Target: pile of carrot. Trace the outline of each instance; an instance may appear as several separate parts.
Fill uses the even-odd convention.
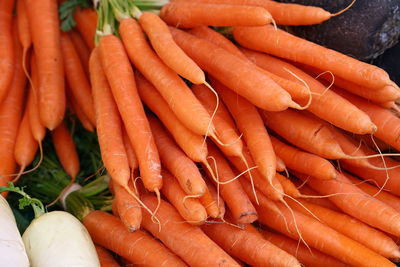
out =
[[[399,239],[400,235],[400,163],[393,157],[400,148],[399,88],[382,69],[292,35],[275,26],[318,24],[337,15],[316,7],[280,3],[268,0],[174,0],[161,4],[156,1],[103,0],[93,9],[77,7],[71,18],[77,25],[68,32],[61,31],[58,7],[65,7],[74,1],[9,0],[0,2],[0,148],[0,186],[19,178],[31,164],[36,154],[42,154],[42,141],[48,131],[51,135],[59,160],[73,183],[80,170],[79,158],[64,116],[73,112],[86,130],[97,133],[103,163],[111,178],[110,189],[114,196],[112,214],[101,211],[90,212],[83,221],[97,247],[102,266],[138,265],[153,266],[239,266],[245,264],[256,266],[393,266],[400,258]],[[158,13],[150,8],[161,5]]]

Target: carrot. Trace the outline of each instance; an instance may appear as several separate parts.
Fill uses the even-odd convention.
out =
[[[89,77],[89,64],[90,52],[88,47],[80,33],[76,30],[74,29],[70,31],[69,30],[68,34],[71,40],[72,41],[76,51],[78,54],[84,71],[85,71],[86,76]]]
[[[74,180],[79,172],[80,168],[80,164],[78,155],[76,149],[75,144],[64,120],[58,127],[51,132],[51,135],[58,159],[60,160],[61,164],[66,172],[70,175],[71,179]]]
[[[128,135],[125,128],[123,127],[122,133],[123,135],[123,139],[125,150],[126,152],[129,165],[130,169],[131,167],[131,172],[135,170],[139,167],[137,158]]]
[[[124,188],[114,181],[113,185],[115,192],[115,199],[117,211],[118,215],[123,223],[128,228],[129,232],[134,232],[140,229],[140,225],[142,218],[142,212],[141,207],[135,198],[127,192]],[[137,194],[138,196],[138,192],[134,192]]]
[[[32,82],[30,85],[28,96],[28,101],[29,119],[31,127],[32,133],[36,141],[41,145],[42,141],[44,138],[46,133],[46,129],[42,124],[40,120],[38,105],[37,91],[35,91],[38,87],[38,72],[34,52],[31,55],[31,60],[30,64],[31,70],[31,78]]]
[[[206,210],[208,215],[213,218],[215,218],[222,216],[223,218],[223,215],[221,211],[219,206],[217,205],[219,200],[218,201],[218,196],[220,196],[216,194],[217,198],[214,197],[214,195],[212,195],[208,187],[205,192],[199,199],[200,202]]]
[[[198,3],[189,1],[183,2],[174,1],[163,6],[160,11],[160,17],[168,24],[175,27],[186,28],[192,28],[196,26],[203,25],[220,27],[227,26],[260,26],[270,24],[272,21],[272,16],[266,9],[259,7],[240,5],[205,3]]]
[[[332,179],[336,177],[335,167],[327,160],[314,154],[308,153],[297,149],[289,145],[282,142],[274,136],[270,136],[271,141],[274,150],[277,155],[282,158],[288,168],[295,170],[302,173],[308,174],[316,178],[325,179]]]
[[[79,106],[90,121],[92,125],[96,125],[95,113],[94,108],[93,100],[91,94],[91,89],[89,83],[78,55],[72,42],[68,34],[66,33],[61,33],[61,45],[62,53],[64,57],[64,67],[68,84],[74,98]]]
[[[209,73],[213,76],[218,78],[220,82],[240,95],[244,97],[252,103],[261,108],[274,111],[283,110],[289,107],[300,107],[292,101],[290,95],[268,77],[244,61],[225,50],[205,40],[179,30],[178,29],[170,28],[175,41],[183,49],[185,53],[195,61],[201,68]],[[212,62],[208,58],[213,58]],[[274,101],[269,100],[274,99]]]
[[[184,222],[182,218],[174,208],[169,204],[162,200],[156,215],[159,219],[162,225],[161,231],[158,226],[152,222],[150,214],[144,213],[143,216],[143,227],[159,239],[170,249],[187,263],[191,266],[239,266],[236,262],[217,245],[211,240],[197,227]],[[143,195],[142,200],[150,209],[155,210],[157,204],[157,200],[155,197],[148,195]]]
[[[26,0],[26,3],[30,25],[30,29],[35,52],[39,76],[39,85],[38,89],[39,95],[39,102],[40,118],[42,122],[48,129],[53,130],[62,122],[64,116],[66,105],[64,81],[64,75],[63,60],[60,42],[60,34],[57,7],[56,1],[48,0],[42,1]]]
[[[275,177],[280,183],[286,195],[296,198],[298,198],[302,196],[298,189],[296,187],[288,177],[283,176],[278,173],[276,173]]]
[[[377,125],[377,131],[373,134],[393,147],[399,150],[400,148],[400,142],[399,138],[400,132],[400,119],[389,110],[381,107],[376,104],[372,103],[357,96],[353,95],[338,88],[334,88],[333,90],[340,95],[355,104],[359,108],[365,112],[371,119],[373,123]]]
[[[121,40],[113,35],[106,35],[101,38],[99,46],[99,52],[101,63],[111,88],[114,97],[129,137],[138,159],[141,174],[145,187],[152,192],[156,192],[162,187],[162,179],[160,174],[161,168],[159,157],[155,143],[151,133],[150,127],[137,91],[133,71]],[[120,75],[115,75],[116,72]]]
[[[349,92],[367,99],[375,103],[383,103],[391,101],[395,101],[396,99],[400,98],[400,92],[395,88],[391,86],[386,86],[379,88],[370,88],[359,85],[347,80],[343,79],[339,77],[334,77],[334,84],[339,87],[344,89]],[[329,72],[324,73],[324,72],[318,69],[302,64],[298,64],[300,68],[307,72],[324,79],[326,82],[330,84],[332,80],[332,76]]]
[[[299,232],[306,243],[312,247],[317,249],[346,263],[355,266],[395,266],[390,261],[353,240],[341,234],[329,227],[306,215],[293,210],[294,218],[291,212],[282,204],[276,203],[279,208],[280,214],[268,207],[260,206],[257,209],[260,215],[259,220],[262,223],[296,240],[300,238]]]
[[[340,211],[340,209],[331,202],[328,198],[323,196],[303,182],[303,181],[295,179],[292,179],[293,183],[295,184],[302,195],[302,198],[308,202],[314,204],[336,211]]]
[[[26,82],[26,78],[22,66],[22,49],[18,41],[18,31],[15,22],[13,24],[13,37],[14,65],[12,66],[13,70],[13,76],[11,84],[6,97],[0,107],[0,158],[2,159],[0,163],[0,186],[7,186],[7,182],[11,180],[9,175],[14,173],[16,164],[14,156],[15,142],[23,110],[23,102]],[[5,198],[6,194],[1,193]]]
[[[158,117],[171,134],[176,142],[190,159],[196,162],[200,162],[205,161],[207,154],[207,147],[203,145],[204,139],[201,135],[194,133],[185,126],[177,117],[153,85],[149,82],[139,73],[135,71],[135,76],[137,83],[137,88],[141,99]]]
[[[123,223],[116,217],[103,211],[98,210],[90,213],[83,218],[83,223],[90,234],[94,242],[95,243],[104,247],[133,262],[139,262],[145,265],[152,266],[163,266],[161,264],[173,266],[187,266],[186,264],[163,245],[146,232],[139,230],[133,233],[130,233]]]
[[[400,198],[390,193],[383,190],[381,190],[375,186],[360,180],[348,174],[347,173],[347,178],[355,185],[363,191],[368,194],[390,206],[396,210],[396,211],[400,212]]]
[[[253,63],[243,54],[237,46],[236,46],[228,39],[221,34],[207,27],[203,26],[199,26],[192,29],[188,31],[190,33],[198,37],[206,40],[224,49],[251,64],[255,67]],[[288,92],[289,92],[292,97],[297,99],[309,97],[310,94],[308,89],[303,85],[283,78],[261,68],[257,67],[258,70],[262,72],[270,78],[276,83]]]
[[[384,70],[372,65],[360,61],[330,49],[318,45],[290,34],[280,29],[276,30],[273,26],[268,25],[257,27],[235,27],[234,32],[234,38],[239,44],[251,49],[264,52],[287,59],[316,67],[320,69],[329,69],[333,74],[360,85],[367,87],[376,87],[378,88],[393,84],[388,75]]]
[[[371,227],[358,220],[357,220],[350,216],[342,213],[330,210],[321,206],[315,205],[302,200],[298,200],[303,207],[291,200],[288,200],[290,207],[306,215],[310,215],[310,212],[324,223],[330,227],[356,241],[368,248],[387,258],[394,259],[398,259],[400,255],[400,250],[391,238],[387,236],[382,232]],[[370,241],[374,239],[374,243]]]
[[[272,112],[262,111],[261,114],[265,123],[268,127],[291,143],[307,151],[328,159],[336,159],[346,157],[346,155],[338,144],[330,130],[325,124],[304,115],[296,111],[290,110],[278,112]]]
[[[338,127],[353,133],[361,134],[372,133],[376,131],[376,127],[367,115],[350,102],[339,96],[330,90],[327,90],[325,86],[313,78],[291,64],[263,53],[253,51],[246,49],[242,49],[246,56],[256,64],[262,68],[286,79],[300,83],[299,78],[303,80],[310,88],[313,93],[312,101],[307,110]],[[294,99],[302,104],[304,104],[309,100],[308,99]]]
[[[252,233],[244,229],[242,229],[223,223],[216,223],[212,224],[208,224],[201,227],[201,228],[205,233],[228,253],[242,260],[252,266],[300,266],[300,264],[295,257],[289,254],[267,241],[258,233]]]
[[[7,95],[10,85],[12,84],[14,69],[13,67],[15,63],[14,48],[13,41],[14,43],[12,32],[12,13],[14,5],[14,0],[4,1],[0,4],[0,45],[0,73],[2,73],[0,80],[0,104],[4,100]]]
[[[87,8],[82,9],[78,7],[75,11],[74,15],[74,19],[76,22],[76,26],[78,30],[84,39],[90,50],[90,51],[94,49],[95,45],[94,41],[94,37],[96,32],[97,22],[98,18],[97,13],[95,10]]]
[[[170,174],[166,169],[162,170],[163,181],[163,186],[161,190],[162,193],[177,210],[182,217],[187,222],[193,225],[199,225],[203,224],[207,219],[207,213],[205,209],[202,205],[197,198],[186,198],[187,196],[179,184],[176,178]]]
[[[201,84],[205,82],[205,74],[182,50],[174,41],[168,27],[160,17],[150,12],[143,12],[139,19],[139,23],[145,33],[146,33],[153,48],[157,54],[167,66],[174,70],[176,73],[195,84]]]
[[[19,40],[23,48],[23,66],[25,71],[27,72],[25,66],[26,62],[25,58],[28,51],[32,44],[32,39],[29,27],[29,22],[28,15],[27,13],[25,0],[20,0],[16,2],[17,16],[17,21],[19,36]]]
[[[92,124],[89,119],[83,111],[77,102],[71,91],[73,91],[68,87],[70,86],[66,86],[67,103],[69,106],[68,108],[74,113],[75,113],[78,119],[81,123],[83,127],[87,130],[91,132],[94,132],[95,127]]]
[[[15,142],[15,149],[14,153],[16,162],[20,167],[20,173],[22,173],[27,166],[33,161],[39,144],[35,139],[32,133],[29,118],[29,105],[25,110],[22,120],[19,126],[18,133]]]
[[[275,176],[276,170],[276,157],[269,136],[262,119],[255,106],[254,106],[246,100],[228,89],[213,79],[212,83],[217,91],[221,96],[224,102],[227,106],[235,121],[240,131],[243,135],[245,141],[261,175],[272,184],[272,177]]]
[[[312,188],[320,193],[320,194],[325,195],[338,194],[328,198],[332,201],[332,202],[346,213],[372,226],[389,233],[399,236],[400,232],[399,228],[400,222],[400,214],[391,207],[371,197],[355,186],[348,180],[344,174],[337,173],[337,178],[329,180],[320,180],[311,178],[307,182]],[[302,175],[295,175],[303,180],[306,178]]]
[[[118,267],[120,266],[109,251],[100,246],[96,245],[95,244],[96,251],[99,258],[100,263],[101,267]]]
[[[175,143],[167,132],[156,118],[148,114],[148,118],[150,125],[160,156],[162,164],[175,176],[181,188],[186,194],[194,196],[202,196],[206,190],[206,185],[197,167],[193,161],[185,155]]]
[[[129,57],[135,66],[143,75],[147,80],[151,82],[167,102],[169,106],[184,125],[195,133],[202,135],[214,135],[214,128],[211,123],[211,119],[209,115],[184,82],[175,72],[165,65],[153,51],[147,41],[138,23],[132,19],[124,19],[120,24],[119,30]],[[150,69],[148,66],[152,66]]]
[[[236,176],[230,167],[229,164],[214,145],[208,142],[209,153],[209,157],[214,159],[216,164],[214,165],[213,161],[209,159],[209,162],[213,171],[219,178],[219,182],[228,182],[219,185],[220,189],[220,193],[226,204],[232,212],[232,216],[235,221],[240,224],[246,224],[254,222],[257,218],[257,214],[254,207],[251,203],[248,197],[240,184],[238,180],[232,180]],[[209,176],[209,171],[207,173]],[[216,182],[213,180],[214,184]]]
[[[100,62],[100,57],[98,47],[92,51],[89,64],[94,103],[95,104],[97,132],[102,159],[104,164],[112,179],[126,189],[128,188],[128,183],[130,176],[129,165],[124,146],[122,134],[122,124],[119,112]]]
[[[265,239],[275,245],[289,253],[297,258],[304,266],[315,267],[344,267],[349,266],[335,258],[327,255],[315,249],[306,247],[304,244],[300,244],[296,241],[280,234],[261,229],[261,233]]]
[[[307,25],[318,24],[330,18],[335,15],[319,7],[311,6],[306,6],[298,4],[292,3],[282,3],[274,1],[268,0],[189,0],[191,1],[204,3],[227,4],[236,5],[240,5],[257,6],[262,7],[269,11],[277,24],[284,25]],[[180,1],[178,0],[172,0],[175,1]]]
[[[214,185],[210,182],[210,180],[205,177],[204,178],[205,182],[206,182],[209,193],[212,199],[212,203],[205,204],[203,201],[203,196],[199,198],[201,202],[206,209],[208,214],[212,217],[215,218],[224,218],[224,216],[226,212],[225,203],[220,194],[218,194],[217,190]],[[214,206],[216,206],[218,211],[216,215],[215,217],[213,211],[214,210]]]

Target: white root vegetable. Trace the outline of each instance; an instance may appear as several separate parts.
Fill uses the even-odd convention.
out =
[[[32,267],[100,267],[99,260],[94,245],[88,232],[81,222],[69,213],[62,211],[54,211],[44,214],[34,220],[26,230],[22,237]]]
[[[6,199],[0,195],[0,223],[1,227],[0,236],[0,266],[29,267],[29,262],[22,239],[17,227],[14,215]]]

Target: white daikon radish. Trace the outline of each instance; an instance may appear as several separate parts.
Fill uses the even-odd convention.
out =
[[[86,229],[80,221],[72,215],[63,211],[54,211],[44,214],[33,220],[29,227],[27,228],[22,237],[32,267],[100,267],[99,260],[93,243],[89,234]]]
[[[1,227],[0,234],[0,266],[27,267],[29,266],[29,262],[22,239],[17,227],[14,215],[6,199],[0,195],[0,223]]]

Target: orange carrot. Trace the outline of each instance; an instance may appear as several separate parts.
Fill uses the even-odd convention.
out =
[[[211,240],[197,227],[184,222],[183,219],[173,207],[165,201],[161,200],[160,206],[156,214],[162,225],[161,231],[159,228],[151,219],[151,215],[146,213],[143,214],[143,227],[159,239],[170,249],[187,263],[191,266],[216,266],[220,267],[225,266],[239,266],[236,262],[217,245]],[[143,195],[142,199],[145,205],[154,211],[158,203],[157,199],[149,195]]]
[[[0,4],[0,45],[0,73],[2,74],[0,80],[0,104],[4,100],[7,95],[9,88],[12,82],[13,78],[15,59],[14,53],[17,53],[13,50],[15,49],[13,43],[17,40],[13,40],[12,29],[12,13],[14,5],[14,0],[4,1]]]
[[[266,25],[272,22],[272,18],[270,13],[266,9],[259,7],[240,5],[205,3],[199,3],[188,1],[184,2],[174,1],[163,6],[160,11],[160,17],[169,25],[182,28],[192,28],[196,26],[203,25],[220,27],[227,26],[259,26]]]
[[[301,197],[302,196],[298,189],[296,187],[289,178],[282,175],[278,173],[276,173],[275,177],[280,183],[285,193],[286,194],[292,197],[297,198]]]
[[[307,182],[312,188],[320,193],[320,194],[325,195],[338,194],[328,198],[346,213],[372,226],[389,233],[399,236],[400,232],[399,228],[400,222],[400,213],[399,213],[391,207],[373,198],[351,183],[344,174],[337,173],[337,178],[329,180],[321,180],[310,178]],[[301,179],[307,178],[302,175],[295,175]]]
[[[92,52],[89,63],[90,69],[90,74],[93,93],[93,97],[95,106],[97,124],[97,132],[102,159],[107,170],[110,174],[113,180],[127,190],[129,189],[128,184],[130,177],[129,165],[123,141],[122,132],[122,124],[119,112],[101,64],[98,48],[95,48]]]
[[[313,267],[344,267],[349,266],[341,262],[335,258],[327,255],[315,249],[306,247],[304,244],[300,244],[296,241],[280,234],[275,233],[261,229],[261,233],[266,240],[274,244],[292,255],[296,256],[299,261],[306,266]]]
[[[378,88],[393,84],[388,75],[384,70],[372,65],[360,61],[330,49],[325,48],[309,41],[299,38],[284,31],[268,25],[257,27],[235,27],[234,32],[234,38],[239,44],[251,49],[264,52],[298,62],[306,64],[322,69],[329,69],[335,75],[367,87],[376,87]]]
[[[78,55],[72,42],[68,34],[66,33],[61,33],[61,47],[62,53],[64,57],[64,67],[68,84],[74,98],[77,102],[78,105],[94,126],[96,125],[95,114],[93,100],[91,94],[91,89],[89,83]]]
[[[153,48],[157,54],[167,66],[174,70],[176,73],[195,84],[201,84],[205,82],[205,74],[182,50],[174,41],[168,27],[160,17],[150,12],[143,12],[139,19],[139,22],[144,32],[146,33]]]
[[[335,167],[327,160],[314,154],[308,153],[297,149],[289,145],[282,142],[275,137],[270,135],[272,145],[275,152],[278,156],[282,158],[288,168],[295,170],[302,173],[308,174],[316,178],[325,179],[332,179],[336,177]]]
[[[313,93],[312,101],[307,110],[338,127],[353,133],[361,134],[372,133],[376,131],[376,127],[371,121],[367,114],[363,112],[350,102],[339,96],[330,90],[327,90],[325,86],[313,78],[291,64],[263,53],[253,51],[246,49],[242,49],[246,56],[256,64],[262,68],[286,79],[300,83],[299,78],[303,80],[307,83]],[[307,104],[308,98],[304,99],[294,99],[302,104]]]
[[[197,198],[186,198],[187,195],[185,193],[182,189],[175,177],[170,174],[169,172],[164,169],[162,172],[163,182],[163,186],[161,190],[162,193],[177,210],[183,218],[187,222],[193,225],[199,225],[204,224],[207,218],[207,213],[205,209],[202,205]]]
[[[39,95],[39,102],[40,118],[42,122],[48,129],[53,130],[62,122],[64,116],[66,105],[64,79],[63,59],[61,50],[60,39],[59,21],[56,1],[48,0],[42,1],[30,0],[26,0],[26,4],[35,53],[39,76],[39,85],[38,89]]]
[[[299,231],[301,236],[308,245],[353,266],[395,266],[390,261],[353,240],[341,234],[329,227],[313,218],[295,211],[292,214],[287,207],[279,203],[275,203],[279,208],[279,213],[268,207],[260,205],[257,209],[260,215],[259,221],[264,224],[296,240],[300,238]],[[323,180],[327,182],[332,180]]]
[[[257,106],[264,109],[276,111],[285,109],[289,107],[300,107],[292,101],[290,95],[267,76],[250,65],[246,62],[238,58],[222,48],[205,40],[179,30],[178,29],[170,28],[175,41],[184,51],[189,56],[204,70],[208,72],[215,77],[218,77],[219,81],[229,88],[241,95]],[[208,58],[213,58],[212,62]]]
[[[293,180],[292,178],[293,183],[295,184],[302,195],[303,199],[310,203],[314,204],[336,211],[340,211],[340,209],[331,202],[328,198],[323,196],[316,191],[311,188],[306,184],[299,180]],[[314,198],[310,198],[309,196],[315,196]]]
[[[89,64],[90,52],[88,47],[80,33],[76,30],[74,29],[70,31],[69,30],[68,34],[71,40],[72,41],[76,51],[78,54],[84,71],[88,78],[89,76]]]
[[[336,159],[346,157],[346,155],[338,144],[330,130],[325,124],[306,116],[299,112],[292,110],[285,110],[287,111],[273,112],[262,111],[261,114],[267,126],[291,143],[307,151],[329,159]]]
[[[148,118],[150,125],[160,156],[162,164],[175,176],[181,188],[186,194],[199,197],[205,193],[206,189],[206,185],[197,167],[193,161],[185,155],[175,143],[161,124],[155,117],[149,115]]]
[[[123,139],[124,145],[126,152],[129,165],[130,169],[131,167],[131,172],[136,170],[139,167],[137,158],[128,135],[124,126],[122,132],[123,136]]]
[[[77,8],[74,14],[74,18],[76,22],[76,26],[78,30],[84,39],[90,50],[93,50],[95,46],[94,40],[94,36],[95,36],[98,17],[97,18],[97,13],[95,10],[87,8],[83,9],[79,8]]]
[[[318,24],[328,19],[334,15],[323,9],[319,7],[301,5],[293,3],[282,3],[274,1],[268,0],[189,0],[191,1],[205,3],[227,4],[236,5],[240,5],[257,6],[262,7],[269,11],[277,24],[284,25],[307,25]],[[172,0],[175,1],[181,1],[179,0]]]
[[[115,192],[115,199],[117,211],[118,215],[123,223],[128,228],[129,232],[134,232],[140,229],[140,225],[142,218],[142,212],[141,207],[135,198],[127,192],[124,188],[114,181],[113,185]],[[137,194],[139,192],[134,192]]]
[[[58,159],[60,160],[61,164],[66,172],[70,175],[71,179],[74,180],[79,172],[80,168],[80,164],[78,155],[76,149],[75,144],[64,120],[58,127],[51,132],[51,135]]]
[[[78,119],[81,123],[84,128],[89,131],[94,132],[94,128],[95,128],[92,124],[89,119],[83,111],[77,102],[71,91],[73,91],[68,87],[70,86],[66,86],[67,103],[69,106],[68,108],[74,113],[75,113]]]
[[[11,84],[6,97],[0,107],[0,158],[2,159],[0,163],[0,186],[7,186],[7,182],[11,180],[11,177],[7,176],[15,172],[15,164],[16,166],[14,155],[15,142],[23,110],[23,102],[26,82],[26,78],[22,66],[22,49],[18,41],[18,31],[15,23],[13,23],[13,37],[14,65],[12,66],[13,70],[13,76]],[[8,194],[2,193],[3,197]]]
[[[98,210],[90,213],[84,217],[83,222],[91,237],[96,244],[100,245],[133,262],[139,262],[145,265],[152,266],[160,266],[164,265],[175,266],[187,266],[186,264],[162,244],[147,233],[141,230],[131,233],[128,230],[120,220],[116,217],[103,211]]]
[[[315,205],[298,199],[302,206],[292,200],[288,200],[290,207],[306,215],[310,215],[311,212],[314,215],[324,223],[330,227],[356,241],[368,248],[389,259],[399,259],[400,254],[400,250],[391,238],[386,235],[382,232],[365,224],[349,215],[327,209],[321,206]],[[374,239],[374,243],[370,241]]]
[[[29,107],[26,107],[22,120],[19,127],[18,132],[15,143],[15,153],[14,153],[16,161],[20,167],[21,174],[25,168],[33,161],[39,144],[35,139],[32,133],[29,118]]]
[[[257,218],[257,214],[254,208],[239,182],[240,181],[235,180],[231,180],[236,176],[230,167],[229,164],[218,150],[212,143],[208,143],[209,153],[209,158],[214,158],[216,165],[214,165],[213,160],[209,160],[209,164],[210,164],[213,171],[219,179],[219,182],[225,182],[230,181],[227,183],[219,185],[221,194],[226,204],[232,212],[232,216],[235,221],[240,224],[246,224],[254,222]],[[213,180],[214,184],[217,182]],[[209,172],[206,173],[209,175]]]
[[[205,233],[228,253],[242,260],[252,266],[300,266],[300,264],[295,257],[289,254],[267,241],[258,233],[252,233],[244,229],[242,229],[223,223],[215,223],[202,226],[201,228]]]
[[[100,262],[100,266],[103,267],[120,267],[120,266],[109,251],[97,245],[95,245],[96,251]]]
[[[18,0],[16,4],[17,14],[17,21],[19,36],[19,40],[23,48],[23,61],[24,65],[26,63],[25,61],[26,55],[28,51],[32,44],[32,39],[29,27],[29,23],[25,0]]]
[[[204,204],[203,199],[204,194],[200,199],[201,203],[206,207],[207,212],[211,217],[216,218],[224,218],[224,216],[226,212],[225,203],[220,194],[218,194],[217,190],[214,185],[210,182],[210,180],[205,177],[204,178],[205,182],[206,182],[209,193],[212,199],[212,203]],[[218,211],[216,216],[212,216],[215,214],[211,211],[213,211],[214,207],[212,206],[216,206]]]
[[[176,142],[190,159],[196,162],[201,162],[205,160],[207,156],[207,147],[203,145],[204,139],[201,135],[194,133],[190,130],[180,121],[154,86],[149,83],[139,72],[135,72],[135,76],[137,83],[139,94],[142,100],[158,117],[171,134]]]
[[[151,133],[150,127],[137,91],[133,71],[121,40],[117,37],[113,35],[107,35],[101,38],[99,46],[99,53],[102,65],[110,86],[130,140],[137,156],[142,179],[146,188],[151,191],[158,191],[162,185],[162,179],[160,174],[161,168],[159,157],[155,143]],[[118,75],[114,75],[117,71]]]
[[[135,66],[143,75],[147,80],[151,82],[163,97],[179,119],[184,125],[195,133],[202,135],[214,135],[214,129],[211,123],[211,119],[208,113],[179,76],[162,62],[151,48],[146,39],[138,23],[132,19],[124,19],[120,24],[119,30],[129,57]],[[147,67],[152,65],[152,68]]]

